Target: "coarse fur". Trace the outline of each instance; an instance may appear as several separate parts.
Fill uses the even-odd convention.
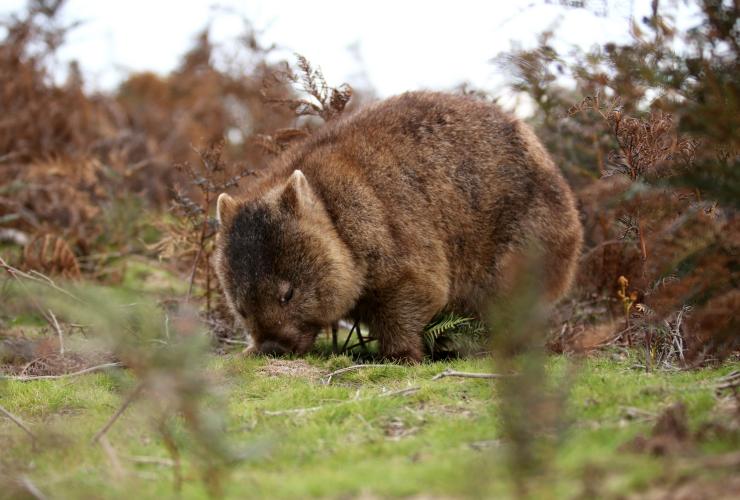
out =
[[[320,330],[345,317],[367,322],[385,358],[418,362],[422,356],[421,330],[435,315],[443,310],[484,315],[492,300],[506,292],[512,278],[507,272],[514,260],[534,244],[541,258],[544,291],[552,302],[563,295],[571,284],[581,246],[582,232],[571,190],[530,128],[492,104],[473,97],[429,92],[411,92],[382,101],[335,122],[283,153],[259,180],[237,199],[225,194],[218,199],[219,232],[215,265],[229,305],[243,320],[254,341],[254,350],[266,353],[306,353]]]

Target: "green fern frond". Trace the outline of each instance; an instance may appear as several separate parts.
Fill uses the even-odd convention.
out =
[[[460,326],[471,322],[474,318],[460,317],[450,313],[432,320],[425,328],[426,333],[436,336],[448,331],[453,330]]]
[[[438,338],[444,334],[454,331],[462,327],[467,326],[473,322],[473,318],[463,317],[457,316],[453,314],[444,314],[436,317],[424,328],[424,341],[432,351],[437,342]]]

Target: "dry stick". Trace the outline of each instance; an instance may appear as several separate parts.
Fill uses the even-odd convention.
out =
[[[0,267],[4,268],[8,273],[20,282],[18,276],[22,277],[31,281],[44,284],[80,302],[85,303],[84,301],[70,292],[60,287],[50,278],[43,274],[36,271],[32,271],[26,273],[10,265],[0,256]]]
[[[591,248],[586,252],[580,256],[580,261],[585,261],[601,248],[612,245],[623,244],[630,243],[626,240],[616,239],[611,239],[613,240],[608,240],[600,243]]]
[[[431,380],[438,380],[442,378],[449,377],[471,378],[486,379],[495,379],[509,377],[510,375],[499,374],[491,373],[481,373],[461,372],[450,369],[446,369],[446,370],[434,376]]]
[[[124,366],[119,362],[108,363],[89,367],[79,371],[65,374],[57,375],[22,376],[12,376],[0,375],[0,379],[18,381],[49,380],[61,379],[73,377],[110,368],[114,368]]]
[[[23,368],[20,373],[20,376],[25,376],[27,372],[28,368],[29,368],[35,363],[44,358],[35,358],[25,364]]]
[[[106,424],[96,433],[92,439],[93,444],[100,440],[127,408],[138,396],[144,387],[144,383],[142,381],[128,396],[119,408],[110,418]]]
[[[191,297],[198,265],[202,254],[203,254],[207,228],[208,224],[208,212],[207,208],[209,203],[208,195],[208,191],[206,191],[206,205],[205,218],[201,227],[198,244],[199,248],[193,263],[193,267],[191,272],[186,300],[188,303]],[[208,289],[206,293],[210,293]]]
[[[103,449],[110,463],[115,479],[119,480],[123,479],[126,474],[124,467],[122,465],[117,453],[106,436],[101,436],[99,443]]]
[[[0,412],[12,421],[25,432],[28,434],[32,441],[36,442],[36,437],[33,433],[25,424],[20,418],[16,416],[0,405]]]
[[[344,401],[331,405],[323,405],[311,407],[274,411],[264,411],[264,414],[268,416],[277,416],[295,414],[302,414],[321,410],[322,409],[330,407],[334,407],[350,403],[370,400],[379,397],[383,397],[400,396],[412,394],[420,390],[420,387],[411,387],[409,388],[402,389],[364,398],[354,399]]]
[[[629,334],[632,330],[636,328],[635,326],[630,326],[613,335],[611,339],[606,340],[595,345],[594,348],[599,348],[614,344],[622,337]]]
[[[359,364],[348,367],[342,368],[328,374],[325,382],[323,383],[326,385],[330,385],[333,376],[341,374],[359,369],[368,368],[375,368],[388,366],[390,365],[378,364]]]
[[[10,275],[14,279],[15,279],[24,290],[29,297],[34,306],[45,320],[51,324],[52,323],[41,305],[22,280],[18,276],[18,274],[25,277],[29,280],[36,281],[34,278],[6,264],[4,260],[0,256],[0,266],[4,268]]]
[[[38,500],[46,500],[47,497],[34,485],[28,477],[24,475],[19,478],[20,483],[28,492],[31,496]]]
[[[648,256],[647,253],[643,227],[642,223],[640,219],[640,212],[638,207],[636,216],[637,220],[637,224],[639,240],[641,250],[642,258],[642,276],[645,277],[647,269],[646,268],[646,264]]]
[[[35,306],[39,311],[44,319],[55,329],[59,337],[60,349],[60,354],[63,359],[64,351],[63,334],[58,322],[53,312],[49,309],[47,315],[42,306],[31,292],[20,279],[18,275],[32,281],[43,283],[79,301],[79,299],[72,294],[58,287],[51,279],[40,273],[32,271],[35,275],[25,273],[7,264],[5,260],[0,257],[0,267],[4,268],[21,286],[26,292]]]
[[[363,350],[366,350],[366,348],[363,336],[361,330],[359,322],[357,325],[357,336],[360,344]]]
[[[51,309],[48,309],[48,312],[52,320],[51,325],[56,331],[58,335],[59,340],[59,344],[60,356],[64,359],[65,352],[63,336],[62,330],[58,322],[56,317]]]
[[[345,341],[340,352],[343,353],[345,352],[351,338],[352,334],[355,330],[359,323],[360,322],[356,321],[351,328]]]
[[[740,386],[740,371],[734,371],[716,380],[715,389],[725,389],[734,388]]]
[[[186,302],[189,302],[191,296],[198,264],[203,250],[202,245],[198,251],[194,260],[189,280],[189,285],[187,294],[186,298]]]
[[[360,346],[362,344],[359,342],[349,346],[347,349],[348,352],[350,352],[355,348]],[[368,336],[364,337],[364,343],[377,340],[375,337]]]

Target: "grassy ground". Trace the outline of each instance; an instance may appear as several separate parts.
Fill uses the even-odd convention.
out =
[[[300,360],[245,358],[235,353],[210,358],[207,372],[226,395],[227,433],[230,441],[244,449],[248,459],[234,465],[224,483],[225,496],[262,498],[423,496],[428,497],[508,497],[514,492],[506,460],[506,440],[502,440],[495,382],[476,379],[431,377],[447,368],[480,372],[493,370],[490,362],[482,359],[429,363],[411,367],[390,365],[344,373],[325,385],[326,373],[352,363],[347,357],[317,357]],[[633,368],[633,359],[613,352],[579,361],[564,419],[569,425],[561,432],[551,467],[529,483],[531,496],[619,496],[670,487],[687,479],[722,484],[738,464],[727,460],[738,450],[737,433],[703,432],[700,438],[689,438],[679,452],[660,457],[619,450],[638,435],[647,435],[663,408],[680,401],[686,404],[690,434],[708,428],[727,429],[732,419],[732,397],[715,389],[715,380],[740,368],[739,362],[701,371],[647,373]],[[26,434],[8,419],[0,418],[0,467],[6,480],[16,478],[34,485],[48,498],[105,498],[174,496],[173,472],[165,446],[149,424],[144,402],[135,402],[107,434],[112,452],[89,441],[115,410],[134,383],[130,375],[120,370],[59,380],[23,382],[11,381],[0,385],[0,404],[24,420],[39,437],[35,450]],[[196,454],[184,453],[182,497],[206,497]],[[548,361],[548,375],[558,378],[573,360],[553,355]],[[5,489],[4,496],[24,495],[24,489]],[[419,387],[416,392],[387,395],[392,391]],[[302,407],[310,410],[278,413]]]

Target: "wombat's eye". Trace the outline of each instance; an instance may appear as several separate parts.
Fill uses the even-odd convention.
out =
[[[291,286],[280,298],[280,303],[284,305],[285,304],[286,304],[292,299],[293,295],[293,289]]]

